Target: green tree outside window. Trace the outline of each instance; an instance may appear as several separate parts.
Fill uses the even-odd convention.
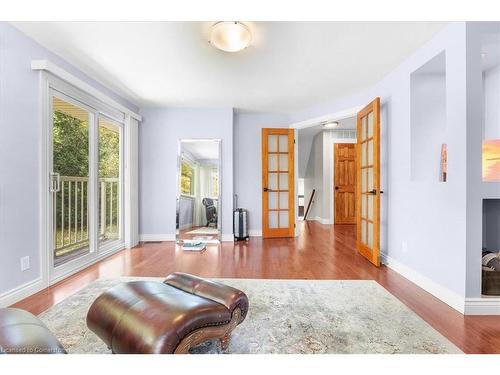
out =
[[[181,183],[180,189],[182,194],[190,195],[194,195],[194,169],[187,163],[183,161],[182,163],[181,161],[181,179],[180,183]]]

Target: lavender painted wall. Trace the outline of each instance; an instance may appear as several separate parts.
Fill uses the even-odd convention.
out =
[[[0,204],[0,294],[40,278],[40,242],[39,238],[40,216],[40,193],[39,183],[41,138],[40,133],[41,122],[39,103],[40,96],[39,83],[39,72],[32,71],[30,65],[32,59],[48,59],[132,110],[137,112],[138,108],[88,77],[72,66],[35,42],[7,23],[0,21]],[[20,259],[24,256],[30,256],[31,269],[20,272]]]
[[[235,189],[235,193],[238,197],[238,207],[246,208],[249,212],[249,229],[251,235],[260,235],[262,230],[262,189],[261,128],[288,128],[290,121],[288,115],[263,113],[241,114],[236,113],[234,121],[234,157],[235,169],[234,173]]]
[[[140,111],[143,118],[139,131],[139,209],[140,235],[171,240],[175,234],[176,181],[177,169],[178,139],[212,138],[222,140],[222,169],[221,173],[222,187],[221,195],[222,199],[222,236],[230,237],[232,233],[233,187],[233,108],[202,109],[186,108],[167,109],[163,108],[145,108]]]

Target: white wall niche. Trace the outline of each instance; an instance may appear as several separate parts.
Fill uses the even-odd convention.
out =
[[[441,165],[441,147],[446,141],[447,120],[446,115],[446,57],[443,51],[416,70],[410,76],[410,125],[411,181],[440,181]]]

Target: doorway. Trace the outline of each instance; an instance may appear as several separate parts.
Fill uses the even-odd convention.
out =
[[[335,143],[334,148],[334,224],[356,224],[356,149],[355,144],[349,143]]]
[[[295,183],[294,170],[295,166],[294,159],[294,129],[272,128],[262,128],[262,213],[263,237],[293,237],[295,226]]]

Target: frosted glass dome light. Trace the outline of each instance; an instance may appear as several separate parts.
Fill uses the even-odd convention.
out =
[[[251,32],[249,28],[241,22],[233,21],[221,21],[212,25],[210,35],[210,43],[215,47],[223,51],[230,52],[236,52],[244,49],[249,46],[252,38]]]

